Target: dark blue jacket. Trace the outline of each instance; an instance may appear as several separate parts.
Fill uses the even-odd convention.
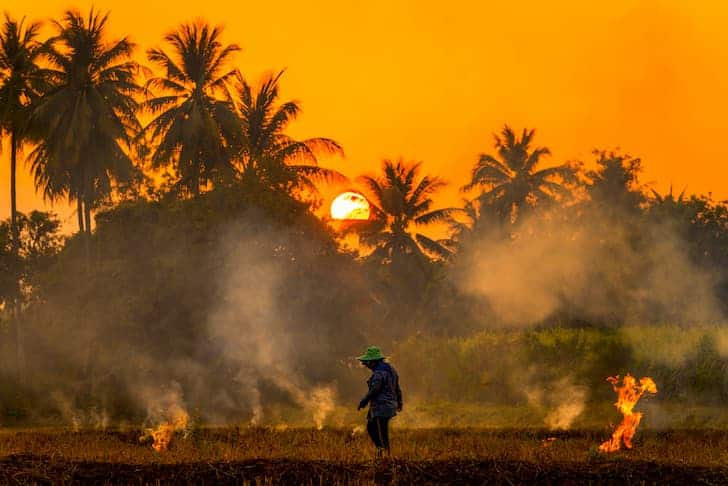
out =
[[[372,374],[367,382],[369,391],[361,401],[370,404],[368,417],[392,417],[396,415],[397,409],[402,407],[402,394],[400,389],[398,376],[394,368],[386,362],[382,361],[372,370]]]

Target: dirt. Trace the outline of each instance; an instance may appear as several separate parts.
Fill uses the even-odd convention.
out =
[[[278,460],[274,459],[207,463],[134,465],[91,462],[74,462],[47,457],[26,455],[15,455],[0,459],[0,484],[257,484],[416,484],[420,485],[477,484],[524,484],[536,482],[543,484],[728,484],[728,467],[713,468],[628,461],[609,461],[590,463],[550,463],[542,464],[519,461],[482,460],[444,461],[408,461],[398,460],[358,463],[340,463],[325,461]]]

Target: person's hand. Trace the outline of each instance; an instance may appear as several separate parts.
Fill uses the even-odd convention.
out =
[[[361,400],[359,403],[357,410],[360,410],[366,407],[367,403],[367,401],[365,400]]]
[[[397,407],[397,411],[401,412],[403,408],[403,404],[401,403],[399,403]]]

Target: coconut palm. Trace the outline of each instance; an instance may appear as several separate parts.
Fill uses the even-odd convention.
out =
[[[237,151],[241,174],[245,182],[261,183],[269,188],[288,189],[298,185],[312,186],[315,179],[345,179],[339,172],[319,167],[317,155],[321,153],[344,155],[341,146],[333,140],[321,137],[297,140],[284,133],[289,124],[300,114],[301,108],[298,102],[294,101],[279,102],[279,81],[284,71],[265,77],[256,91],[242,76],[238,77],[238,110],[242,125],[242,135]]]
[[[675,194],[671,184],[668,193],[660,194],[656,189],[649,189],[652,195],[646,203],[643,214],[648,221],[658,222],[661,227],[669,227],[678,233],[682,231],[689,232],[702,226],[703,213],[708,214],[710,210],[710,204],[696,197],[686,197],[686,189],[682,190],[679,194]],[[692,242],[703,239],[701,237],[689,239],[686,236],[685,241]]]
[[[483,191],[479,196],[481,207],[493,206],[504,221],[513,222],[526,208],[535,206],[540,203],[553,201],[568,195],[568,190],[563,183],[574,180],[576,171],[568,164],[541,169],[537,169],[543,157],[550,155],[549,149],[545,147],[532,147],[535,130],[524,129],[519,138],[509,126],[505,125],[500,134],[495,136],[495,147],[498,155],[482,154],[472,172],[471,182],[463,189],[468,190],[479,188]]]
[[[439,222],[448,222],[456,210],[452,208],[433,209],[432,195],[444,186],[445,182],[438,178],[426,175],[419,178],[421,163],[407,163],[401,160],[394,162],[385,159],[382,164],[383,176],[364,176],[359,179],[368,189],[368,199],[375,212],[374,220],[370,228],[362,232],[362,242],[375,247],[371,257],[388,263],[401,256],[414,256],[421,260],[427,255],[442,259],[449,258],[452,254],[444,242],[437,241],[415,230],[415,228],[422,227]]]
[[[102,15],[92,9],[86,19],[77,11],[67,10],[60,22],[54,22],[58,34],[49,41],[45,54],[49,62],[52,86],[39,102],[33,113],[34,125],[38,130],[40,142],[31,155],[32,167],[37,187],[43,190],[44,196],[51,200],[66,198],[77,203],[79,230],[91,234],[91,211],[112,192],[114,185],[130,181],[135,170],[128,153],[133,136],[140,128],[136,115],[138,104],[135,98],[141,91],[134,78],[138,65],[130,59],[135,45],[125,38],[109,43],[105,39],[108,14]]]
[[[446,222],[449,228],[450,237],[441,241],[442,245],[452,252],[456,252],[469,242],[473,240],[475,235],[479,234],[481,221],[486,218],[481,218],[481,214],[477,199],[472,200],[464,199],[462,202],[462,208],[454,208],[451,215]]]
[[[147,81],[148,98],[144,105],[155,117],[145,128],[145,132],[157,145],[152,154],[152,166],[158,168],[173,165],[177,172],[180,187],[196,195],[206,184],[231,177],[232,173],[230,146],[239,137],[240,127],[228,89],[229,83],[237,71],[226,68],[234,53],[241,49],[235,44],[223,45],[220,40],[223,28],[202,23],[182,24],[177,30],[166,35],[164,39],[171,47],[171,55],[159,47],[147,51],[147,58],[164,71],[163,76],[155,77]],[[150,90],[156,90],[162,93],[154,97]]]
[[[589,180],[586,190],[593,204],[599,206],[604,213],[617,217],[628,214],[634,215],[639,213],[641,207],[647,199],[644,193],[644,187],[639,181],[639,175],[642,169],[641,160],[624,154],[596,150],[594,153],[597,157],[595,170],[590,171],[586,174]]]
[[[10,189],[11,211],[11,237],[17,249],[18,232],[16,184],[17,154],[27,138],[31,104],[42,92],[46,83],[45,71],[39,66],[38,62],[41,55],[41,44],[38,40],[40,24],[33,22],[26,24],[24,19],[17,21],[6,14],[0,35],[0,133],[5,132],[10,138]]]

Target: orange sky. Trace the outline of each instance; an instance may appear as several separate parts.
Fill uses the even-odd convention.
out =
[[[130,35],[143,49],[160,44],[161,36],[181,22],[199,17],[225,25],[225,39],[243,46],[237,64],[246,75],[256,81],[264,71],[288,68],[283,80],[283,97],[301,100],[305,111],[291,131],[296,136],[328,136],[342,143],[348,158],[328,160],[325,164],[352,175],[375,170],[383,157],[423,160],[427,171],[452,181],[441,202],[449,205],[458,201],[457,187],[463,184],[479,152],[492,150],[492,133],[508,122],[515,128],[536,127],[538,143],[552,148],[554,163],[572,159],[590,160],[592,148],[620,148],[644,160],[646,182],[657,181],[656,187],[664,191],[671,183],[690,192],[712,192],[717,198],[728,198],[728,143],[723,141],[724,114],[728,113],[728,3],[716,1],[688,2],[683,0],[586,2],[582,0],[462,1],[347,0],[241,1],[95,0],[94,5],[101,10],[111,10],[110,33],[115,36]],[[1,7],[13,15],[47,20],[73,5],[86,12],[92,3],[57,0],[4,0]],[[19,210],[26,211],[41,206],[28,175],[21,169],[19,188]],[[0,219],[9,215],[7,150],[3,151],[0,175]],[[63,205],[55,208],[71,230],[75,221],[70,210]]]

